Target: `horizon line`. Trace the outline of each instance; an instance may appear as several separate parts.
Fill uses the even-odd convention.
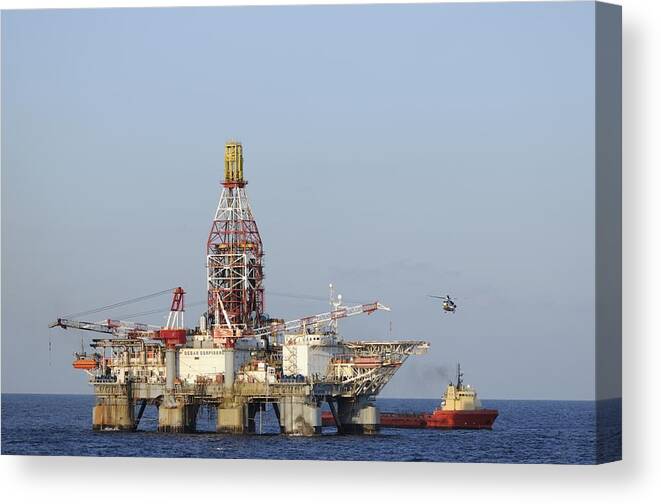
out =
[[[612,397],[587,399],[572,399],[548,398],[544,399],[514,398],[479,398],[483,401],[556,401],[579,402],[595,402],[609,400],[622,400],[622,396],[616,396]],[[59,395],[68,396],[87,396],[96,397],[93,392],[87,393],[59,392],[55,393],[49,392],[10,392],[0,391],[0,395],[51,395],[55,396]],[[429,400],[436,399],[441,400],[441,397],[387,397],[378,397],[375,399],[412,400]]]

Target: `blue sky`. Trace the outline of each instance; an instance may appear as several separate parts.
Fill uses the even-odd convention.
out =
[[[348,321],[341,326],[346,339],[389,338],[388,325],[392,321],[392,338],[429,340],[433,345],[427,356],[411,359],[383,392],[389,397],[438,397],[455,362],[461,361],[468,381],[486,398],[592,399],[594,393],[594,4],[590,2],[545,3],[17,11],[2,14],[2,392],[90,392],[83,375],[71,369],[71,353],[79,347],[80,334],[47,330],[47,323],[58,316],[183,284],[191,301],[205,299],[204,243],[218,199],[224,141],[234,137],[244,142],[247,188],[266,247],[266,290],[325,297],[331,280],[347,299],[383,301],[394,311]],[[266,295],[269,314],[290,318],[326,310],[325,303]],[[445,316],[426,294],[453,293],[460,300],[457,314]],[[167,306],[167,298],[136,310]],[[187,314],[189,322],[200,315],[191,309]],[[144,320],[161,323],[160,314]]]

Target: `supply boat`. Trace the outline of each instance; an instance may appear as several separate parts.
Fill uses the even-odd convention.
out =
[[[495,420],[498,415],[498,411],[494,409],[483,409],[477,395],[476,390],[468,385],[464,386],[463,381],[463,374],[458,363],[457,368],[457,379],[454,385],[451,381],[444,394],[440,406],[431,413],[424,415],[427,428],[474,429],[491,429]],[[387,425],[383,420],[381,425]],[[387,421],[394,421],[393,418]]]
[[[498,410],[482,408],[475,389],[468,385],[463,385],[463,374],[458,364],[457,369],[457,378],[455,383],[450,382],[444,394],[440,405],[431,413],[413,413],[381,412],[380,417],[380,426],[392,428],[421,428],[444,429],[491,429],[498,414]],[[322,422],[324,426],[335,426],[335,421],[331,412],[322,412]]]

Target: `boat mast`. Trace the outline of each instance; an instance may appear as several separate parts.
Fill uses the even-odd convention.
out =
[[[456,387],[458,390],[462,388],[463,384],[462,377],[463,377],[463,373],[461,373],[460,367],[460,363],[457,363],[457,376]]]

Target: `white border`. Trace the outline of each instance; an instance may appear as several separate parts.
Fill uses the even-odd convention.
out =
[[[346,463],[207,460],[114,459],[42,457],[1,457],[0,462],[0,494],[6,502],[90,502],[98,499],[131,502],[152,502],[157,498],[183,502],[243,500],[326,502],[445,502],[532,503],[594,501],[602,503],[657,502],[661,496],[659,480],[661,458],[658,421],[661,417],[657,392],[661,332],[656,314],[659,310],[659,265],[652,259],[661,257],[658,217],[660,212],[659,181],[659,139],[661,135],[658,91],[661,87],[659,64],[661,58],[660,1],[624,0],[624,175],[623,179],[624,227],[624,462],[598,467],[452,464]],[[170,1],[146,2],[0,1],[1,8],[77,7],[238,4],[242,2]],[[252,0],[249,4],[302,3]],[[348,3],[311,1],[306,3]]]

